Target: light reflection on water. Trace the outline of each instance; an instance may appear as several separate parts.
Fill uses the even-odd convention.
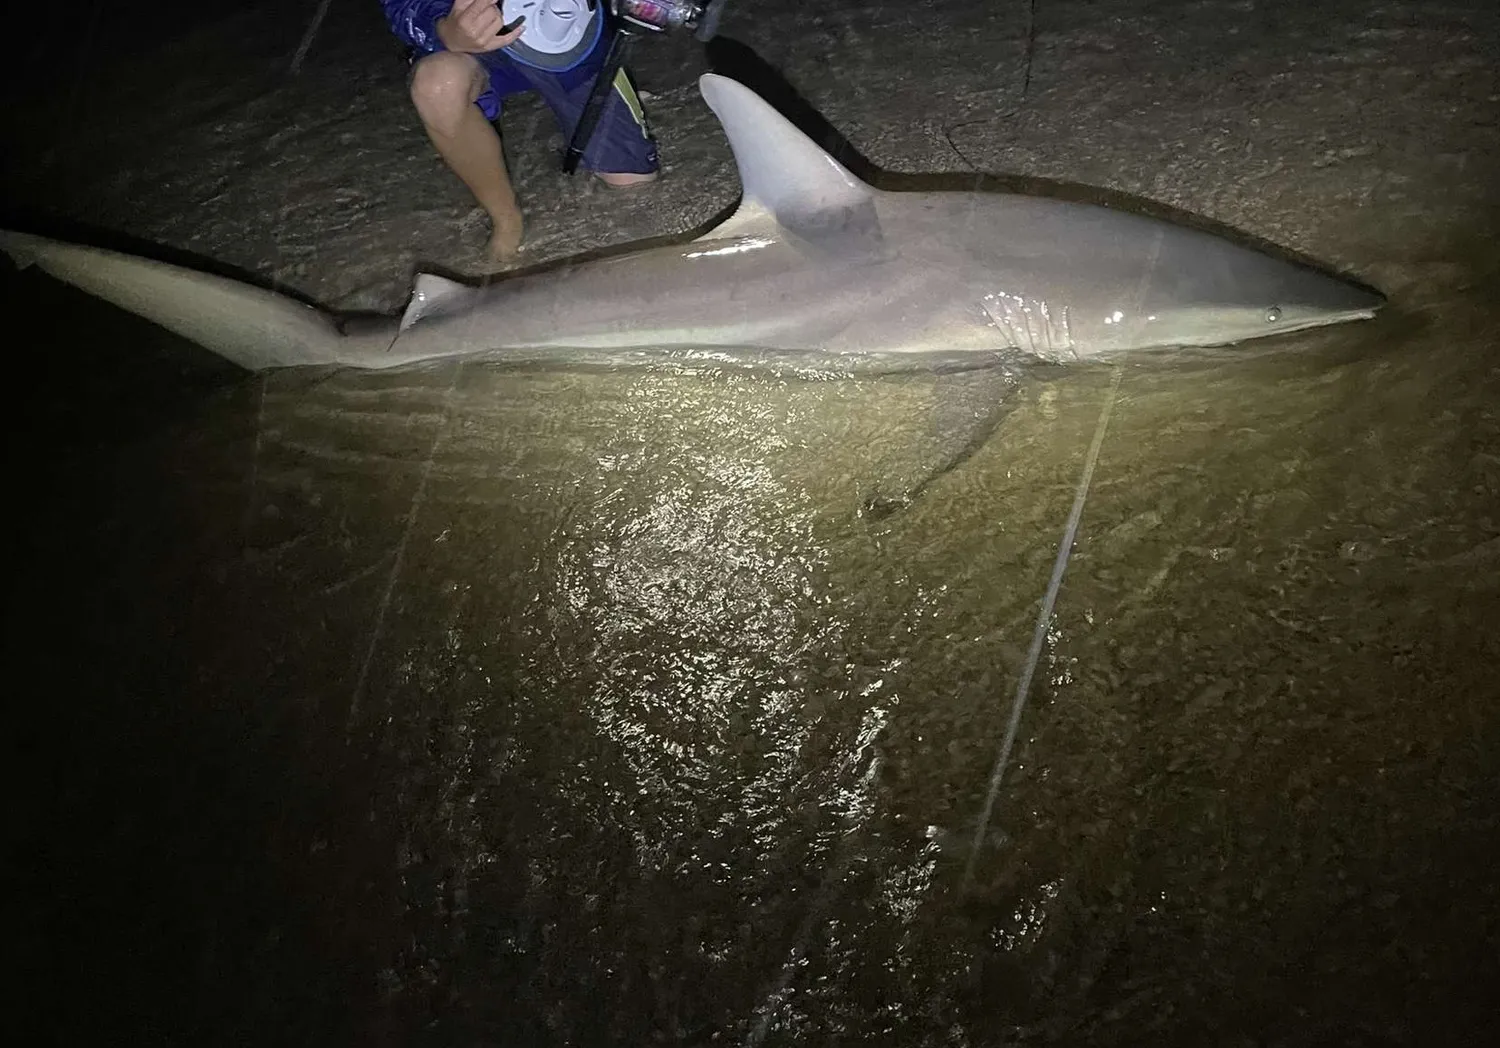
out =
[[[1263,1016],[1293,991],[1273,959],[1296,954],[1328,968],[1332,1015],[1356,1004],[1398,1022],[1365,988],[1389,931],[1363,914],[1395,892],[1400,926],[1448,905],[1424,878],[1390,866],[1393,850],[1442,862],[1440,841],[1472,818],[1495,720],[1480,673],[1494,642],[1461,624],[1493,604],[1497,432],[1494,370],[1462,348],[1355,351],[1373,330],[1309,338],[1299,353],[1165,367],[1129,364],[1015,759],[968,892],[959,880],[1017,674],[1110,373],[1089,368],[1006,389],[1015,407],[989,439],[888,518],[863,515],[869,493],[940,462],[950,387],[926,375],[811,382],[743,373],[436,368],[400,375],[273,376],[266,384],[250,545],[274,552],[235,570],[248,632],[323,637],[302,651],[345,651],[342,668],[311,659],[281,694],[312,688],[331,711],[349,694],[385,588],[392,593],[350,739],[388,755],[396,772],[364,816],[398,829],[396,912],[404,936],[380,967],[387,1008],[404,1017],[441,998],[441,1040],[486,1036],[536,1041],[826,1043],[831,1037],[983,1045],[998,1035],[1102,1043],[1190,998],[1209,1016],[1233,998]],[[1462,951],[1425,954],[1440,974]]]

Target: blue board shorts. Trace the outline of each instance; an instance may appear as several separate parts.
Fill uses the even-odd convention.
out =
[[[539,93],[553,113],[564,136],[569,143],[592,89],[602,61],[587,61],[573,70],[558,72],[537,69],[514,60],[498,51],[475,56],[489,75],[490,84],[475,102],[490,122],[499,119],[503,98],[530,91]],[[637,93],[623,67],[617,74],[592,138],[581,158],[580,167],[596,172],[649,174],[659,170],[658,148],[650,131]]]

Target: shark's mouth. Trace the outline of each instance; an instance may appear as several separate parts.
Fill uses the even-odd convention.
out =
[[[1277,326],[1274,331],[1248,332],[1234,337],[1183,337],[1164,344],[1162,348],[1192,349],[1196,348],[1209,349],[1242,346],[1248,343],[1265,343],[1267,349],[1276,347],[1282,337],[1321,328],[1336,326],[1354,321],[1375,319],[1379,307],[1372,307],[1325,314],[1320,316]]]
[[[1268,336],[1273,337],[1301,332],[1318,328],[1334,326],[1358,320],[1374,319],[1377,313],[1377,308],[1363,308],[1335,313],[1326,314],[1322,316],[1291,323],[1277,329]]]

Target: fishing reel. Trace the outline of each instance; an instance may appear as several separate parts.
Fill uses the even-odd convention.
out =
[[[665,32],[679,30],[690,30],[698,41],[706,43],[714,37],[726,0],[611,0],[611,10],[615,17],[628,25],[652,32]]]
[[[603,64],[564,155],[562,169],[567,174],[573,174],[596,128],[606,97],[623,62],[629,42],[642,33],[665,33],[678,30],[689,30],[698,41],[706,44],[714,38],[727,0],[610,0],[613,28]],[[590,11],[595,9],[597,0],[588,0]]]

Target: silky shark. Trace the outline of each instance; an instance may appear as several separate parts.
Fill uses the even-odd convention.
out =
[[[303,365],[387,368],[446,358],[635,354],[668,351],[809,354],[840,359],[1026,357],[1065,362],[1168,347],[1218,346],[1374,316],[1384,298],[1352,283],[1195,229],[1112,208],[1028,195],[978,191],[881,191],[860,180],[747,86],[711,73],[698,86],[728,136],[742,184],[741,204],[726,220],[695,240],[564,265],[473,287],[429,274],[419,275],[403,317],[353,322],[261,287],[139,257],[17,233],[0,231],[0,246],[22,266],[31,264],[253,370]]]

